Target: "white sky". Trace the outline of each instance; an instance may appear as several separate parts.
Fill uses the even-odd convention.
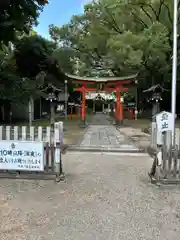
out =
[[[82,0],[81,7],[83,11],[84,9],[84,5],[89,3],[93,1],[91,0]]]

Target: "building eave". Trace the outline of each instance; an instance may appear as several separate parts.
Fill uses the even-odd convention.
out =
[[[82,77],[74,75],[69,74],[65,74],[67,78],[73,81],[85,82],[96,83],[105,83],[112,82],[112,83],[114,82],[130,80],[132,81],[135,80],[138,74],[137,72],[137,74],[129,75],[130,76],[114,77],[98,77],[100,78],[92,77]]]

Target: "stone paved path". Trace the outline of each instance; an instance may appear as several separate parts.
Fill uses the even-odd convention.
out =
[[[140,150],[116,129],[117,128],[108,122],[106,115],[100,114],[96,114],[93,119],[92,122],[84,136],[84,137],[79,147],[82,149],[96,150],[105,151],[122,151],[120,152],[127,151],[138,151]]]

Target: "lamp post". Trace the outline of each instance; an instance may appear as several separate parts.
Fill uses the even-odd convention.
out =
[[[135,98],[136,104],[135,102],[136,106],[135,104],[136,112],[138,108],[138,88],[137,83],[138,85],[138,81],[139,80],[135,79],[136,89],[136,93]]]
[[[177,27],[178,7],[178,1],[176,0],[174,0],[174,11],[173,28],[173,59],[172,76],[172,86],[171,103],[171,110],[173,117],[173,129],[172,133],[173,139],[173,146],[175,142],[175,124],[176,106],[176,86],[177,68]]]
[[[68,103],[67,105],[68,99],[67,86],[67,80],[64,81],[65,85],[65,120],[67,120],[67,113]]]
[[[55,120],[54,106],[53,101],[56,100],[56,97],[54,92],[50,93],[49,93],[47,98],[45,99],[50,101],[50,120],[51,124],[54,124]]]
[[[160,103],[162,100],[162,93],[167,90],[165,89],[159,84],[158,85],[154,85],[147,89],[142,92],[149,94],[150,92],[151,96],[149,99],[149,95],[148,97],[148,102],[151,102],[152,104],[152,122],[156,122],[156,118],[155,117],[160,111]]]

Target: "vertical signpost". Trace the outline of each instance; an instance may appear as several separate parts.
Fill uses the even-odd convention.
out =
[[[171,140],[167,142],[167,141],[165,142],[163,138],[168,131],[172,131],[173,129],[173,119],[174,117],[172,113],[164,111],[162,111],[156,115],[156,125],[157,127],[156,138],[155,140],[157,145],[163,146],[165,144],[167,145],[164,147],[169,148],[171,145],[172,139],[168,139]],[[155,177],[155,173],[157,178],[159,181],[160,173],[160,169],[162,165],[163,159],[162,151],[159,149],[153,162],[153,164],[150,172],[149,175],[151,179]],[[175,140],[174,136],[173,137]]]
[[[173,118],[174,118],[173,114],[169,112],[163,111],[156,115],[156,119],[157,129],[159,132],[163,132],[172,131],[173,129]]]

